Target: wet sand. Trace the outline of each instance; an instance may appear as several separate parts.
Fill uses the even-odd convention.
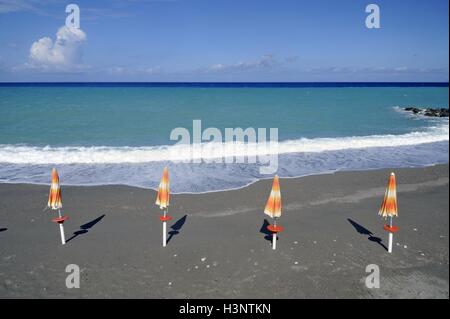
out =
[[[278,237],[277,250],[273,251],[264,225],[266,217],[262,212],[271,186],[271,180],[261,181],[239,190],[204,194],[172,195],[170,213],[173,219],[168,225],[169,241],[166,249],[161,246],[162,227],[158,217],[161,211],[154,205],[155,191],[124,186],[78,187],[63,186],[64,213],[71,217],[65,225],[67,245],[61,246],[58,227],[51,220],[55,213],[43,210],[47,200],[49,186],[17,184],[0,184],[0,298],[449,298],[449,183],[448,164],[433,167],[414,169],[396,169],[400,216],[395,222],[401,229],[394,237],[394,248],[392,256],[386,252],[387,234],[383,229],[383,221],[377,214],[391,170],[348,172],[280,180],[284,210],[280,223],[286,230]],[[81,288],[66,289],[67,264],[78,264],[81,270]],[[379,265],[381,278],[379,290],[365,287],[366,268],[370,264]]]

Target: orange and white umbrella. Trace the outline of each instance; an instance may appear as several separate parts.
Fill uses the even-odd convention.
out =
[[[52,177],[50,191],[49,193],[47,207],[53,210],[57,210],[59,211],[62,207],[62,201],[61,190],[60,186],[58,173],[56,169],[54,168],[53,167],[52,173]]]
[[[66,244],[63,224],[68,218],[68,216],[61,216],[62,201],[61,190],[57,169],[53,168],[52,173],[52,177],[50,191],[49,193],[47,207],[53,210],[58,210],[58,217],[51,220],[59,225],[61,237],[61,241],[64,246],[65,242]]]
[[[397,195],[396,188],[396,178],[394,173],[391,173],[388,184],[382,204],[379,211],[379,215],[386,219],[389,218],[389,225],[385,225],[384,229],[389,232],[389,239],[388,252],[392,254],[393,238],[393,233],[397,232],[400,229],[396,226],[393,226],[393,217],[397,217],[398,215]]]
[[[167,215],[170,198],[169,174],[168,167],[164,167],[163,174],[159,186],[156,201],[155,203],[162,209],[165,210],[163,216],[160,216],[160,219],[163,223],[163,247],[165,247],[167,243],[167,238],[166,240],[167,232],[167,221],[171,220],[171,217]]]
[[[380,215],[385,218],[391,217],[398,216],[397,196],[396,191],[396,178],[394,173],[391,173],[388,184],[385,194],[383,202],[379,211],[379,215]]]
[[[284,228],[276,224],[277,219],[281,216],[282,205],[281,202],[281,195],[279,181],[279,177],[276,175],[273,180],[272,189],[264,210],[264,213],[274,219],[274,224],[268,226],[268,230],[273,233],[272,243],[272,247],[275,251],[276,247],[277,233],[281,232]]]
[[[159,209],[164,209],[168,208],[170,199],[170,195],[169,176],[169,172],[167,167],[165,167],[163,171],[163,173],[159,186],[156,201],[156,205],[157,205],[161,208]]]
[[[281,207],[282,209],[281,200],[281,195],[279,181],[279,177],[276,175],[274,178],[271,192],[265,207],[264,213],[272,218],[279,218],[281,215]]]

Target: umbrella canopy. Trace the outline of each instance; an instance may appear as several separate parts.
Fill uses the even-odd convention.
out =
[[[52,180],[48,199],[48,203],[47,205],[50,209],[55,210],[61,209],[62,207],[62,201],[61,190],[60,186],[58,173],[56,169],[54,168],[53,167],[52,174]]]
[[[385,194],[383,202],[379,211],[379,215],[380,215],[385,218],[390,217],[398,216],[397,198],[396,191],[396,178],[394,173],[391,173],[388,184]]]
[[[156,205],[157,205],[162,209],[167,208],[169,205],[170,194],[169,181],[169,172],[167,167],[165,167],[163,171],[163,174],[160,182],[157,196],[156,201]]]
[[[281,216],[281,195],[279,183],[279,177],[276,175],[274,178],[271,192],[266,205],[265,208],[264,213],[272,218],[277,218]]]

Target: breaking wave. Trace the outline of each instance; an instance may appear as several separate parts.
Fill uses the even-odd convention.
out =
[[[378,135],[330,138],[304,138],[273,143],[250,144],[238,143],[204,143],[196,146],[183,144],[158,146],[124,147],[98,146],[54,147],[48,146],[42,147],[22,145],[0,145],[0,163],[40,165],[49,164],[116,164],[131,163],[135,164],[168,161],[187,161],[191,159],[204,160],[230,157],[301,153],[315,153],[369,148],[390,147],[410,146],[422,144],[449,141],[449,127],[447,123],[431,127],[421,132],[414,132],[398,135]]]

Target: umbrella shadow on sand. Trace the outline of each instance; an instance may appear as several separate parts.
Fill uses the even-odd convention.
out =
[[[266,220],[268,219],[264,219],[264,221],[260,229],[260,233],[265,234],[264,239],[270,242],[272,242],[273,237],[273,233],[268,229],[268,226],[271,224]],[[278,241],[278,237],[277,235],[277,239]]]
[[[81,235],[88,233],[91,228],[99,222],[105,217],[105,214],[104,214],[99,217],[85,224],[81,225],[79,230],[73,233],[73,236],[69,238],[66,242],[68,242],[72,240],[78,236]]]
[[[356,222],[351,219],[347,219],[349,222],[355,229],[359,234],[368,236],[368,240],[376,243],[383,247],[387,252],[388,248],[382,243],[382,239],[378,237],[375,237],[372,232]]]
[[[178,220],[170,227],[172,230],[168,232],[169,236],[167,240],[167,243],[169,243],[172,238],[180,233],[181,228],[183,227],[186,221],[187,217],[187,215],[184,215],[183,217]]]

